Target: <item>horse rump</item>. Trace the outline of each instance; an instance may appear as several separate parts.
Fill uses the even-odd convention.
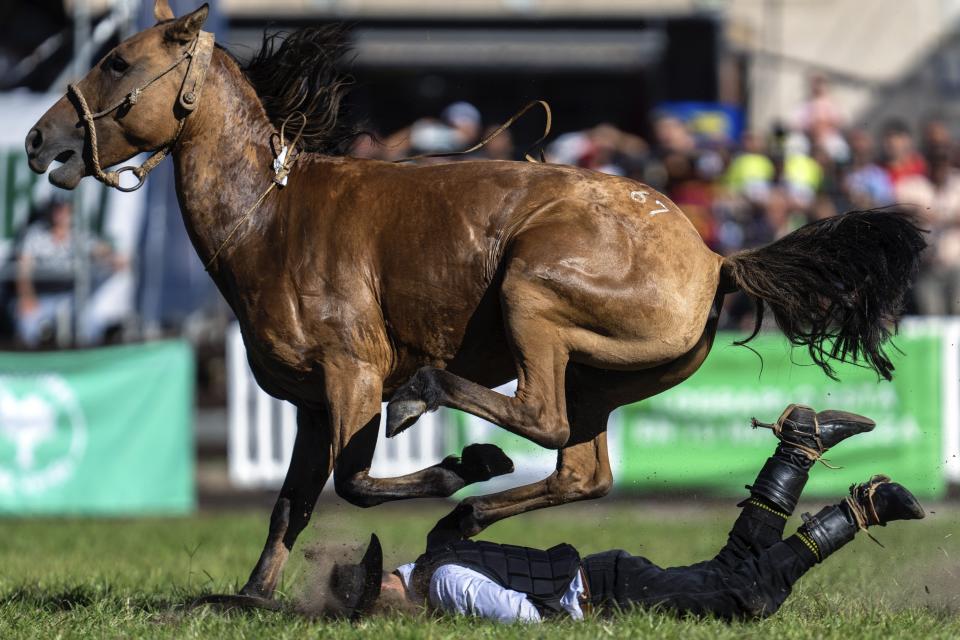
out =
[[[742,345],[753,339],[761,328],[765,306],[769,306],[779,327],[793,345],[807,347],[813,361],[832,379],[838,379],[828,359],[844,362],[863,362],[885,379],[890,380],[894,368],[883,346],[896,330],[896,323],[903,309],[905,297],[918,268],[920,254],[927,244],[912,215],[886,208],[851,212],[805,225],[770,245],[736,253],[724,259],[721,275],[721,288],[726,293],[741,289],[756,302],[756,317],[753,334],[734,344]]]

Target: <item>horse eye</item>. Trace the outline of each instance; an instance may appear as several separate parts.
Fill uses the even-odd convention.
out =
[[[110,70],[120,74],[124,73],[128,69],[130,65],[122,58],[118,56],[113,56],[109,62],[109,66]]]

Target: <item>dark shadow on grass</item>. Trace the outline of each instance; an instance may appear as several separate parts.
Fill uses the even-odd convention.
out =
[[[107,585],[76,584],[47,587],[35,585],[20,585],[0,593],[0,608],[7,606],[19,606],[31,608],[50,613],[76,610],[105,603],[112,607],[154,615],[181,615],[204,609],[220,613],[241,614],[246,611],[241,608],[226,608],[208,607],[191,609],[190,605],[202,597],[210,596],[213,592],[208,589],[196,591],[176,589],[171,593],[154,595],[147,593],[138,594],[118,591]]]
[[[51,589],[45,589],[34,586],[20,586],[0,595],[0,605],[17,604],[39,609],[50,612],[59,611],[68,611],[89,606],[98,600],[109,597],[109,589],[98,588],[87,585],[76,585]]]

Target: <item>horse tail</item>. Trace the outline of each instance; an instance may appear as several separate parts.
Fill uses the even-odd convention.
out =
[[[884,349],[884,344],[896,331],[896,323],[903,309],[905,297],[918,268],[920,252],[927,246],[913,216],[892,210],[868,210],[851,212],[808,224],[765,247],[738,252],[724,259],[721,270],[721,293],[741,290],[755,300],[756,316],[753,334],[735,344],[742,345],[753,339],[761,329],[765,305],[769,306],[779,327],[793,345],[807,347],[813,361],[832,379],[838,379],[827,359],[843,362],[861,362],[889,381],[894,367]]]

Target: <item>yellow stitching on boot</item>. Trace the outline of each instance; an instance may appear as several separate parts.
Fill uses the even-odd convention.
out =
[[[795,535],[803,542],[814,555],[818,562],[822,559],[819,552],[819,548],[815,541],[810,537],[798,531]]]
[[[752,498],[747,500],[747,503],[767,511],[784,519],[785,520],[789,518],[789,515],[776,510],[763,503],[758,500]]]
[[[819,561],[820,559],[820,555],[816,543],[810,538],[798,532],[796,535],[810,551],[814,554],[815,558]]]

